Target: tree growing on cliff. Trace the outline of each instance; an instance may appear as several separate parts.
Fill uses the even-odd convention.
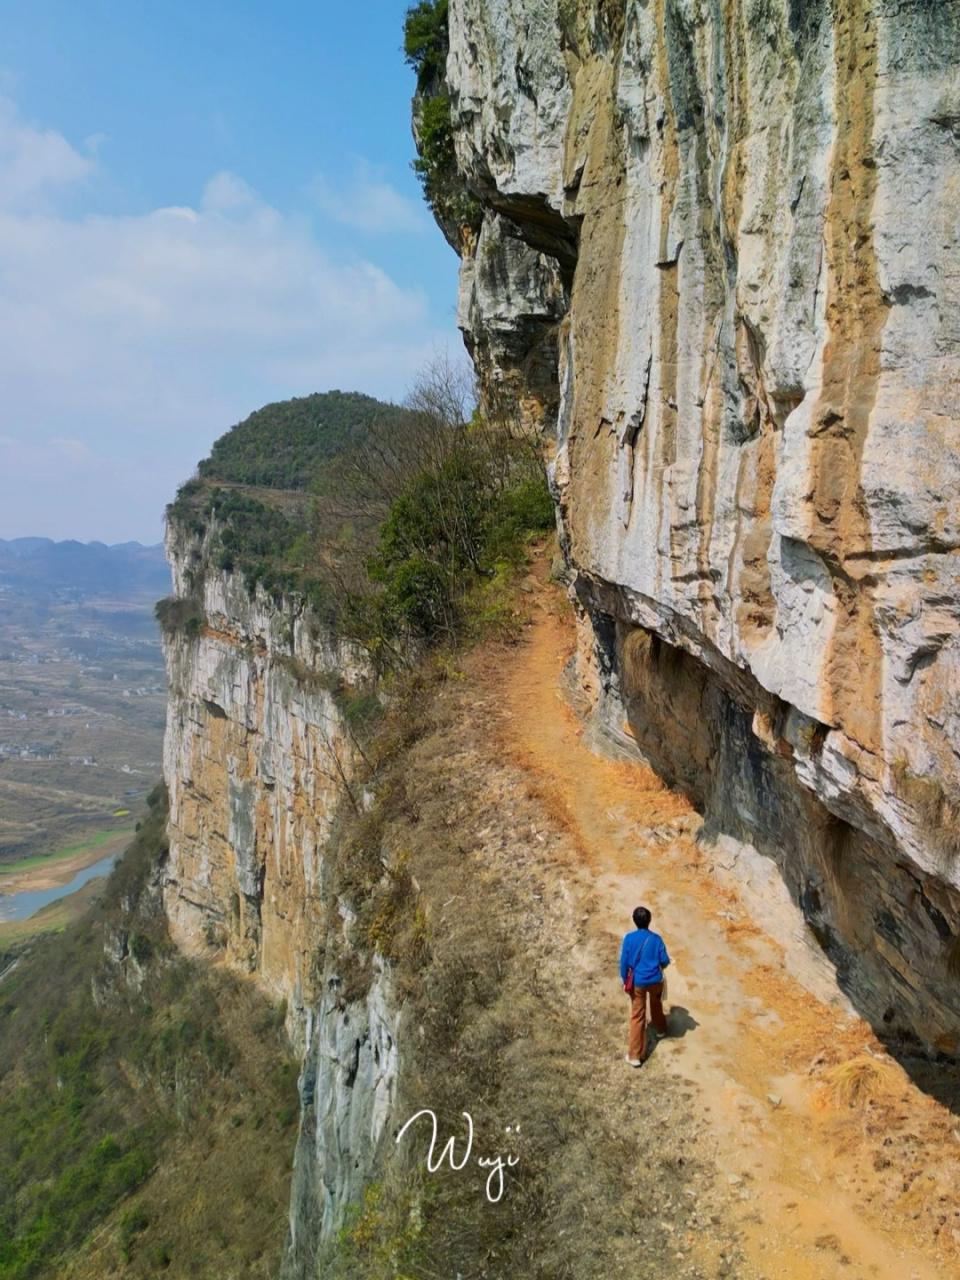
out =
[[[422,0],[407,11],[404,32],[404,47],[405,61],[416,71],[418,93],[426,93],[443,77],[449,45],[448,28],[448,0]]]
[[[411,164],[421,183],[425,198],[439,226],[455,251],[460,252],[464,228],[478,230],[482,208],[459,171],[454,140],[454,123],[445,75],[447,54],[449,50],[448,17],[448,0],[421,0],[407,11],[404,36],[405,59],[417,74],[417,88],[413,103],[413,129],[418,155]]]

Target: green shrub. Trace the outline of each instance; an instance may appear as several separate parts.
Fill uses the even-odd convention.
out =
[[[202,602],[193,595],[181,597],[170,597],[160,600],[155,606],[155,616],[163,632],[168,635],[181,634],[188,637],[194,637],[200,634],[207,621]]]
[[[449,49],[448,22],[448,0],[422,0],[407,11],[404,32],[404,51],[406,63],[413,67],[417,75],[418,91],[422,92],[444,75],[447,54]]]
[[[518,541],[529,533],[546,531],[554,526],[556,517],[553,501],[543,473],[537,470],[520,478],[516,484],[503,493],[495,516],[491,521],[490,547],[494,548],[496,537],[502,538],[505,551],[516,545]]]
[[[464,622],[470,591],[476,583],[494,578],[502,566],[517,561],[526,538],[553,525],[553,507],[541,462],[528,443],[498,432],[452,427],[447,456],[415,477],[394,502],[381,528],[377,549],[365,560],[369,581],[380,593],[363,602],[355,600],[351,617],[358,629],[355,637],[367,646],[376,662],[391,652],[406,635],[428,643],[442,636],[453,637]]]
[[[149,1216],[144,1206],[140,1203],[134,1203],[120,1213],[117,1225],[118,1241],[123,1261],[128,1263],[131,1259],[131,1247],[136,1237],[149,1227]]]
[[[362,726],[368,726],[374,723],[380,718],[383,709],[380,701],[374,693],[359,692],[345,699],[342,710],[345,718],[349,724],[355,728]]]
[[[418,156],[411,164],[421,183],[425,198],[437,221],[450,238],[457,229],[467,226],[478,229],[482,212],[478,201],[469,190],[458,169],[449,99],[443,92],[420,100],[415,104],[415,130]]]
[[[145,933],[135,932],[130,935],[128,943],[129,952],[138,965],[144,965],[151,959],[154,953],[150,938]]]
[[[150,1259],[153,1266],[158,1270],[163,1270],[170,1266],[172,1259],[172,1255],[168,1246],[160,1244],[154,1247],[150,1253]]]

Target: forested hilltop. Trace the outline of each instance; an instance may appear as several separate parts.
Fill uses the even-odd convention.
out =
[[[205,481],[231,482],[277,489],[306,490],[319,481],[326,461],[363,443],[374,424],[389,431],[401,426],[406,412],[402,407],[356,392],[334,390],[267,404],[233,427],[214,443],[210,456],[199,463],[198,476]]]
[[[315,564],[317,544],[333,540],[351,511],[331,496],[337,485],[331,478],[334,461],[349,458],[374,435],[385,440],[403,433],[407,410],[361,393],[335,390],[267,404],[217,438],[208,457],[199,462],[195,476],[183,484],[167,510],[167,521],[201,539],[209,534],[215,546],[217,570],[242,572],[250,592],[260,584],[278,600],[284,594],[297,593],[320,609],[324,606]],[[162,625],[189,623],[183,607],[171,614],[161,601],[157,613]]]

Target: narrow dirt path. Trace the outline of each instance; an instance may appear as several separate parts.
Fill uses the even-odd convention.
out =
[[[635,904],[648,904],[673,956],[668,1003],[676,1035],[662,1042],[633,1080],[641,1115],[665,1090],[696,1085],[688,1103],[719,1147],[719,1164],[734,1202],[741,1202],[742,1247],[757,1274],[801,1280],[933,1280],[960,1275],[960,1130],[956,1116],[921,1092],[883,1051],[864,1022],[809,995],[785,969],[782,949],[750,921],[734,891],[719,888],[694,837],[700,821],[681,797],[664,789],[648,770],[603,759],[581,743],[582,725],[560,694],[560,674],[575,645],[570,609],[558,591],[544,581],[546,560],[541,556],[527,585],[534,615],[524,645],[496,676],[502,747],[576,841],[582,856],[581,875],[573,887],[589,919],[583,965],[598,1007],[626,1032],[626,1009],[616,970],[620,942]],[[852,1107],[837,1098],[849,1060],[867,1064],[866,1094]],[[608,1063],[610,1072],[631,1072],[619,1056]],[[736,1274],[720,1259],[716,1275]]]

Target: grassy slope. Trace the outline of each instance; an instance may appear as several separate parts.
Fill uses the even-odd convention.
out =
[[[146,1276],[162,1270],[169,1276],[260,1276],[275,1268],[282,1242],[296,1104],[295,1071],[282,1034],[282,1011],[271,1009],[248,983],[179,957],[169,943],[156,885],[158,865],[165,855],[163,796],[158,789],[141,831],[87,916],[62,934],[38,940],[0,984],[0,1278]],[[16,957],[0,957],[0,973]]]

